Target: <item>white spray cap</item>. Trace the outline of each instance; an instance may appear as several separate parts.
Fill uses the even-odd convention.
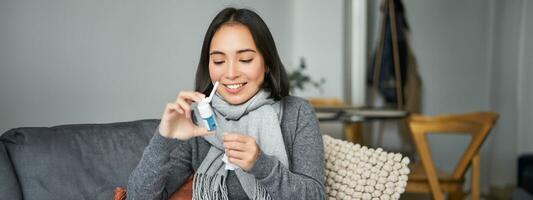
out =
[[[206,118],[211,116],[213,112],[212,111],[211,106],[210,108],[209,104],[211,101],[219,84],[218,80],[217,82],[215,82],[214,86],[209,96],[209,97],[204,98],[199,102],[198,107],[200,114],[202,118]]]
[[[201,100],[203,101],[200,102],[206,103],[210,103],[212,99],[215,94],[217,88],[219,84],[218,80],[217,83],[216,81],[211,92],[209,96]]]
[[[200,104],[207,104],[211,103],[211,99],[212,101],[214,94],[215,96],[215,92],[217,91],[218,84],[218,80],[213,87],[213,90],[211,90],[211,94],[209,94],[209,97],[203,98],[201,102],[200,100]]]

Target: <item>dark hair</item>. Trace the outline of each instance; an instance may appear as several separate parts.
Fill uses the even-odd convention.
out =
[[[289,83],[287,74],[279,56],[272,35],[264,21],[260,17],[259,15],[252,11],[247,9],[238,9],[230,7],[224,9],[216,15],[209,27],[204,38],[199,62],[196,73],[195,90],[207,95],[213,86],[210,79],[209,72],[209,57],[210,45],[213,37],[220,27],[229,23],[236,23],[241,24],[247,27],[251,33],[255,43],[265,62],[265,78],[262,87],[271,92],[270,98],[277,100],[289,95]]]

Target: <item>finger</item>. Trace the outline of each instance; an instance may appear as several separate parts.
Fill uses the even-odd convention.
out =
[[[174,105],[173,103],[167,103],[165,107],[165,108],[164,112],[167,113],[172,113],[174,110],[175,112]]]
[[[248,143],[238,142],[224,142],[224,148],[239,151],[247,151],[251,149],[249,145],[246,144]]]
[[[165,108],[165,112],[168,113],[176,112],[180,113],[184,112],[181,109],[176,106],[176,104],[172,103],[167,103]]]
[[[234,157],[228,157],[229,162],[238,166],[242,169],[245,170],[249,170],[250,167],[251,169],[250,165],[252,165],[251,162],[243,159],[239,159]]]
[[[195,92],[195,96],[196,95],[202,99],[206,97],[205,94],[199,92]]]
[[[175,113],[176,112],[180,113],[184,112],[180,110],[182,109],[177,108],[175,104],[173,103],[167,103],[167,105],[165,107],[165,111],[163,111],[167,114],[171,114],[170,115]]]
[[[234,141],[230,141],[228,142],[224,142],[224,144],[223,144],[225,149],[240,151],[245,151],[249,149],[246,143],[238,142]]]
[[[178,99],[176,103],[178,106],[178,107],[182,109],[185,114],[187,118],[190,118],[191,107],[190,104],[189,104],[182,99]]]
[[[213,131],[209,132],[206,128],[200,127],[195,127],[193,130],[193,135],[196,136],[202,136],[213,135],[216,133]]]
[[[225,152],[228,157],[228,158],[232,158],[240,160],[249,160],[253,157],[247,152],[239,151],[228,149]]]
[[[179,114],[183,114],[184,113],[183,109],[181,109],[178,105],[174,104],[173,103],[173,107]]]
[[[225,133],[223,137],[223,141],[226,142],[230,142],[234,141],[238,142],[245,143],[249,141],[249,136],[244,135],[240,134],[230,133]]]
[[[183,91],[179,93],[176,100],[182,99],[185,100],[190,100],[194,101],[199,102],[202,100],[202,97],[195,92],[187,91]]]

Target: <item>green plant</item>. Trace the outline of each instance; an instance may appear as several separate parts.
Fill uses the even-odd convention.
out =
[[[289,80],[291,93],[294,93],[296,89],[301,90],[299,91],[304,91],[307,85],[311,84],[310,85],[319,90],[322,95],[323,91],[323,86],[325,82],[325,78],[322,77],[318,82],[314,80],[308,75],[304,72],[306,67],[304,58],[301,58],[299,67],[292,71],[288,73],[288,78]]]

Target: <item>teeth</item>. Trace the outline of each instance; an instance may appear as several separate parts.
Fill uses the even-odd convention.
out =
[[[244,84],[232,84],[230,85],[226,85],[227,88],[231,89],[235,89],[239,88]]]

